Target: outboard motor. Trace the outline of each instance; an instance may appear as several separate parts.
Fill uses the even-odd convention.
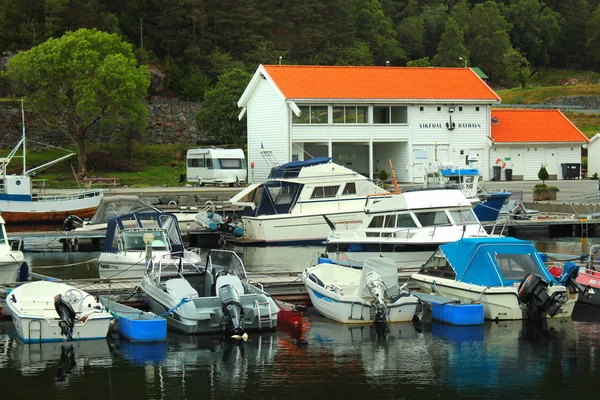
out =
[[[243,308],[241,304],[239,295],[236,290],[232,285],[227,284],[219,288],[219,298],[222,304],[222,312],[227,316],[226,331],[232,335],[236,335],[241,336],[245,333],[243,325]]]
[[[580,292],[584,297],[589,298],[595,293],[593,289],[589,286],[585,286],[581,284],[576,281],[579,271],[579,265],[573,261],[569,261],[564,264],[562,272],[559,278],[560,283],[565,286],[569,288],[574,292]]]
[[[555,316],[560,310],[560,305],[554,298],[549,296],[546,290],[549,284],[539,275],[532,273],[530,273],[524,277],[519,286],[518,294],[520,301],[529,307],[546,313],[551,317]]]
[[[65,231],[70,231],[83,227],[83,221],[81,218],[76,215],[70,215],[65,218],[65,219],[63,223],[63,227]]]
[[[55,308],[60,318],[59,325],[62,335],[65,336],[65,340],[72,341],[74,337],[72,337],[76,314],[69,302],[64,300],[61,294],[59,294],[54,297],[54,302]]]
[[[374,299],[373,303],[375,307],[375,311],[374,322],[379,323],[384,322],[388,320],[388,311],[386,303],[385,305],[385,300],[387,297],[387,288],[383,281],[382,282],[381,276],[374,271],[369,271],[366,276],[367,288]]]

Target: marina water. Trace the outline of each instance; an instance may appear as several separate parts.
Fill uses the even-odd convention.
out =
[[[391,324],[386,331],[367,325],[350,326],[334,323],[318,315],[309,307],[301,329],[283,329],[267,334],[251,334],[247,342],[232,342],[220,336],[185,336],[169,332],[167,343],[133,344],[113,333],[108,339],[83,342],[25,345],[13,336],[11,321],[4,320],[0,326],[0,378],[5,396],[21,399],[232,399],[297,399],[374,398],[385,399],[474,398],[584,398],[596,394],[596,378],[600,372],[600,314],[598,308],[577,304],[573,318],[536,323],[513,321],[499,323],[487,322],[482,326],[458,327],[432,322],[427,312],[412,323]],[[322,251],[321,247],[234,248],[243,258],[250,272],[286,271],[299,273],[311,257]],[[94,260],[99,253],[63,253],[59,251],[26,252],[26,258],[36,272],[51,276],[81,278],[98,276]],[[578,254],[596,239],[583,246],[578,239],[541,239],[535,241],[539,251]]]

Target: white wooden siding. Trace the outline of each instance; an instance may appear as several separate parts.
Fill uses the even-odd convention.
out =
[[[596,173],[600,177],[600,134],[596,134],[590,141],[588,148],[588,177],[592,177]]]

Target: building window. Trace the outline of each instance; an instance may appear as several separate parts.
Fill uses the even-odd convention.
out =
[[[461,106],[458,107],[459,112],[462,111],[463,111],[463,107]]]
[[[479,106],[475,107],[475,111],[479,111],[479,107],[477,107]]]
[[[364,106],[333,106],[333,117],[332,119],[334,124],[339,123],[345,123],[349,124],[360,123],[368,123],[368,107]]]
[[[328,106],[299,106],[301,113],[299,117],[292,113],[292,123],[297,124],[328,124]]]
[[[424,108],[422,105],[420,108],[421,113],[423,110],[424,112]]]
[[[441,107],[439,105],[437,108],[437,111],[441,111]]]
[[[373,106],[373,124],[407,124],[407,106]]]

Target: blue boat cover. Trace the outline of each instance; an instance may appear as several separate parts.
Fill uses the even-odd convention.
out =
[[[331,161],[331,157],[317,157],[304,161],[294,161],[274,167],[271,171],[268,179],[275,179],[297,177],[300,171],[303,167],[307,167],[327,163]]]
[[[444,176],[479,176],[481,172],[477,169],[471,168],[464,168],[460,169],[454,168],[443,168],[439,170],[443,177]]]
[[[493,238],[464,238],[457,241],[439,246],[441,250],[456,274],[456,280],[461,282],[490,287],[499,286],[512,286],[515,282],[519,282],[529,273],[534,273],[541,276],[551,285],[559,283],[550,273],[540,258],[533,242],[507,237]]]

